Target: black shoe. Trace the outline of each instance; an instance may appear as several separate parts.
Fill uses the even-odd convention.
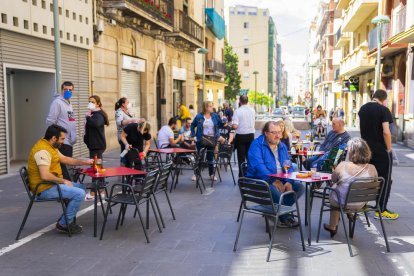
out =
[[[71,234],[77,234],[82,232],[83,230],[82,226],[72,223],[68,225],[70,226],[69,227]],[[67,226],[63,226],[59,223],[56,223],[56,230],[58,230],[60,232],[68,234],[69,232],[68,228]]]
[[[323,226],[325,230],[329,232],[330,233],[330,237],[332,238],[336,235],[337,231],[337,228],[339,227],[336,226],[335,230],[330,229],[328,226],[329,226],[328,224],[324,224]]]
[[[288,218],[284,219],[280,219],[278,225],[278,227],[283,228],[294,228],[299,226],[299,222],[294,219],[294,217],[290,216]]]

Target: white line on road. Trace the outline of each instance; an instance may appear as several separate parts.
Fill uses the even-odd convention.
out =
[[[21,239],[14,243],[0,249],[0,256],[1,256],[35,239],[52,230],[55,228],[56,223],[54,223],[50,225],[22,239]],[[77,213],[77,217],[79,217],[92,210],[93,210],[94,206],[92,205],[88,207],[84,209],[83,209]],[[100,203],[98,203],[99,207]]]
[[[409,199],[403,195],[399,193],[395,193],[393,194],[401,198],[411,204],[414,205],[414,201]]]

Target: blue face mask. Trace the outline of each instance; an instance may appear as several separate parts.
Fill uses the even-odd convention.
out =
[[[72,97],[72,91],[70,90],[64,90],[64,96],[63,94],[64,99],[68,100],[69,99]]]

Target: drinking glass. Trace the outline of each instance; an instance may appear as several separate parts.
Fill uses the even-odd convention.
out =
[[[285,174],[288,174],[288,170],[290,169],[291,165],[291,161],[289,160],[285,160],[283,163],[284,171],[285,169]]]
[[[97,173],[99,173],[101,171],[102,167],[102,159],[97,159],[95,165],[97,169]]]

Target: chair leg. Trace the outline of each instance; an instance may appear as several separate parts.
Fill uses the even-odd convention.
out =
[[[390,252],[390,249],[387,237],[384,226],[383,222],[382,215],[381,211],[379,209],[377,210],[379,213],[379,215],[381,227],[383,232],[384,238],[386,244],[387,250],[387,252]]]
[[[318,226],[317,236],[316,240],[317,244],[319,242],[320,234],[321,227],[323,214],[324,210],[323,211],[324,203],[323,199],[322,199],[320,211]]]
[[[243,223],[244,214],[244,210],[242,210],[241,217],[239,224],[238,231],[236,237],[236,238],[233,249],[234,253],[236,251],[239,238],[241,230],[242,223]]]
[[[166,196],[168,204],[169,204],[170,210],[174,221],[175,219],[176,221],[175,215],[173,210],[172,205],[170,201],[170,199],[168,195],[167,191],[165,188],[164,192]]]
[[[238,213],[237,220],[235,221],[239,222],[240,216],[242,210],[243,204],[243,202],[241,201]]]
[[[138,214],[140,221],[141,224],[144,232],[145,238],[146,236],[147,243],[150,243],[150,241],[146,230],[145,227],[141,213],[139,209],[139,207],[137,203],[136,206]]]
[[[121,217],[123,210],[125,204],[121,204],[117,220],[116,228],[114,229],[118,230],[120,222]]]
[[[149,202],[147,199],[146,204],[146,229],[149,229]]]
[[[367,212],[364,212],[365,218],[366,218],[367,226],[370,227],[370,222]]]
[[[303,228],[302,226],[300,213],[299,208],[298,201],[296,197],[295,202],[296,206],[296,210],[299,226],[301,238],[302,246],[303,251],[306,251],[304,237],[303,232]]]
[[[340,208],[340,214],[344,230],[345,235],[348,245],[349,252],[351,257],[353,257],[353,254],[349,239],[348,234],[347,232],[345,223],[344,214],[342,210],[342,208]]]
[[[153,211],[156,222],[160,233],[162,233],[162,229],[158,218],[157,212],[154,206],[154,204],[151,197],[147,200],[149,200]]]
[[[102,227],[100,236],[100,240],[104,239],[103,238],[103,236],[107,220],[107,218],[110,206],[110,201],[108,201],[107,208],[106,212],[104,212],[104,219]]]
[[[357,213],[354,213],[354,221],[352,223],[352,229],[350,229],[351,233],[350,231],[350,238],[353,238],[354,234],[355,227],[356,223]]]
[[[269,237],[269,239],[271,239],[271,235],[269,227],[269,222],[267,216],[264,216],[265,221],[266,231],[268,233]]]
[[[129,204],[125,204],[125,206],[122,213],[121,221],[120,225],[122,226],[124,222],[126,212],[128,205]]]
[[[266,261],[269,262],[271,252],[273,245],[273,243],[274,239],[277,226],[277,222],[278,222],[279,215],[277,214],[276,216],[275,223],[273,227],[273,228],[270,241],[269,246],[267,257]]]
[[[157,200],[155,194],[152,195],[155,203],[156,208],[160,217],[161,225],[162,223],[163,228],[165,228],[165,224],[163,219],[159,205]]]
[[[17,235],[16,238],[16,240],[19,240],[20,235],[23,229],[27,219],[32,207],[33,203],[32,199],[29,204],[25,214],[21,225]]]

